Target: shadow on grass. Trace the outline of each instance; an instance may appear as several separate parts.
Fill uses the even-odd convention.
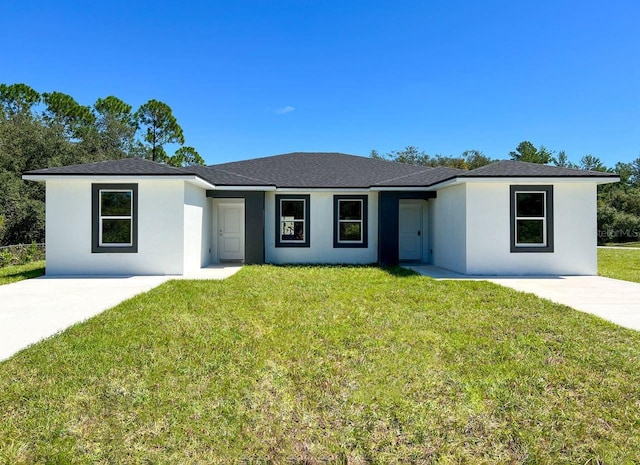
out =
[[[395,277],[407,277],[419,275],[417,272],[401,266],[393,266],[389,267],[381,266],[376,263],[364,264],[332,264],[273,264],[268,266],[272,266],[286,268],[316,268],[325,269],[332,268],[336,269],[353,268],[374,268],[379,269]]]
[[[35,278],[45,275],[45,266],[33,269],[21,271],[17,271],[5,274],[0,274],[0,284],[6,284],[23,280]]]
[[[391,275],[395,277],[399,277],[403,278],[408,277],[419,275],[416,271],[400,266],[393,266],[391,267],[381,267],[382,270]]]

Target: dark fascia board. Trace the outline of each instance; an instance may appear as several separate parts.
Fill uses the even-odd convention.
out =
[[[181,173],[156,173],[158,174],[149,173],[139,174],[141,173],[121,172],[117,173],[109,172],[81,173],[49,173],[33,171],[28,171],[23,174],[23,176],[36,177],[50,177],[54,176],[57,177],[62,176],[77,177],[108,176],[114,178],[121,176],[153,177],[177,177],[194,176],[206,182],[208,182],[198,175],[187,172]]]
[[[226,183],[213,183],[206,181],[217,187],[230,187],[239,188],[236,190],[241,190],[244,188],[277,188],[277,186],[273,184],[248,184]]]

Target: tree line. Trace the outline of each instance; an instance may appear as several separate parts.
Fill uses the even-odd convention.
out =
[[[194,147],[185,145],[184,133],[168,104],[151,99],[134,111],[132,106],[115,96],[100,98],[90,106],[81,105],[71,96],[58,91],[41,93],[25,84],[0,84],[0,246],[44,241],[44,183],[24,182],[21,177],[26,170],[135,157],[148,159],[174,166],[185,166],[205,163]],[[508,155],[511,159],[579,169],[613,172],[620,174],[621,182],[600,186],[598,190],[598,239],[600,243],[635,241],[640,240],[640,157],[629,163],[619,162],[607,168],[597,156],[585,155],[574,164],[563,150],[557,153],[542,146],[537,147],[529,141],[523,141]],[[496,160],[477,150],[467,150],[458,156],[430,155],[414,146],[384,154],[372,149],[370,157],[428,166],[445,166],[463,169],[475,169]],[[180,147],[171,156],[164,148],[171,143]]]
[[[26,84],[0,84],[0,246],[44,241],[44,183],[26,182],[20,178],[25,171],[44,168],[135,157],[148,159],[174,166],[185,166],[205,163],[196,149],[186,145],[184,133],[168,104],[152,98],[134,111],[132,106],[115,96],[100,97],[90,106],[81,105],[72,96],[57,91],[40,93]],[[169,143],[180,146],[173,154],[168,154],[165,148]]]
[[[523,141],[507,155],[510,159],[526,162],[552,165],[566,168],[607,172],[614,172],[620,175],[620,182],[598,186],[597,212],[599,244],[640,241],[640,156],[631,162],[618,162],[613,166],[608,167],[598,157],[591,154],[584,155],[576,162],[571,161],[565,151],[554,152],[543,145],[537,147],[529,141]],[[474,169],[499,160],[490,157],[478,150],[466,150],[460,156],[436,154],[432,156],[415,146],[408,146],[401,150],[394,150],[382,155],[375,149],[370,152],[370,156],[374,158],[433,167],[442,166],[461,169]]]

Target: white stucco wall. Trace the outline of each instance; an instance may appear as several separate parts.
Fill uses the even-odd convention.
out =
[[[532,275],[536,274],[581,275],[597,275],[597,264],[596,183],[590,183],[565,181],[553,184],[554,236],[554,252],[546,253],[510,253],[510,184],[523,185],[519,183],[466,183],[467,239],[467,254],[466,273],[471,274],[496,275]]]
[[[437,191],[437,198],[429,200],[430,222],[429,230],[431,234],[430,241],[430,247],[432,251],[432,263],[436,266],[448,269],[462,273],[466,272],[467,263],[466,258],[466,243],[467,237],[466,216],[466,186],[462,184],[449,187]]]
[[[212,231],[211,222],[212,209],[209,201],[206,196],[206,190],[188,183],[184,183],[184,273],[194,271],[211,263],[211,235]]]
[[[46,275],[161,275],[183,274],[184,240],[183,232],[184,216],[185,182],[181,180],[150,180],[110,179],[109,183],[138,183],[138,253],[91,253],[92,221],[91,184],[99,181],[66,179],[62,180],[47,180],[46,188]]]
[[[343,263],[364,264],[378,262],[378,193],[360,192],[287,192],[285,194],[310,194],[310,247],[275,247],[275,192],[267,192],[265,196],[265,259],[267,263]],[[337,195],[368,195],[368,248],[333,248],[333,196]]]

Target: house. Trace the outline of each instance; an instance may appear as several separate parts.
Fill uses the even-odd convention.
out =
[[[37,170],[25,173],[24,179],[46,182],[47,275],[181,275],[212,264],[228,262],[261,263],[335,263],[392,265],[405,262],[427,263],[461,273],[479,275],[529,275],[533,274],[592,275],[597,273],[596,185],[619,181],[616,174],[571,169],[512,161],[501,161],[469,171],[441,167],[431,168],[336,153],[292,153],[216,165],[176,168],[142,159],[128,159]]]

